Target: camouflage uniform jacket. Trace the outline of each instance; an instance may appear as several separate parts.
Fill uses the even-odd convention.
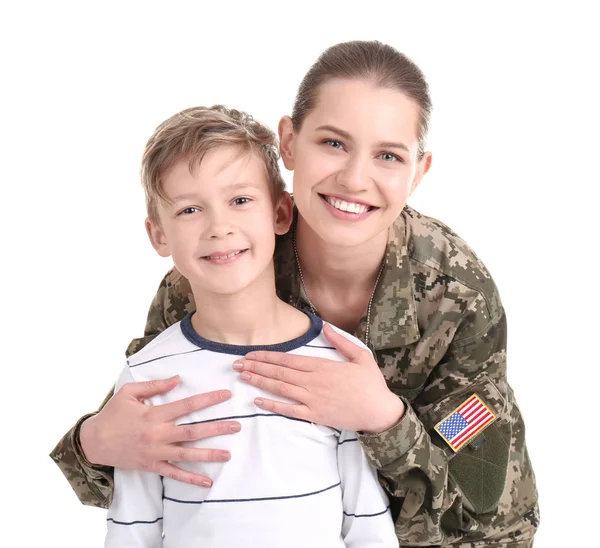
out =
[[[402,546],[519,547],[530,546],[538,523],[537,490],[525,443],[523,420],[506,379],[506,318],[495,284],[479,258],[457,235],[439,221],[424,216],[407,206],[389,231],[386,264],[374,296],[370,330],[370,345],[391,390],[404,400],[407,409],[401,421],[381,434],[359,436],[371,463],[378,469],[382,483],[390,495],[397,533]],[[95,466],[86,461],[79,444],[78,431],[84,416],[60,442],[51,454],[84,504],[107,507],[111,503],[113,483],[111,468]],[[189,283],[175,268],[164,277],[150,308],[144,337],[131,342],[128,355],[140,349],[157,334],[195,309]],[[470,396],[477,393],[498,418],[472,441],[455,453],[433,428]],[[289,233],[278,239],[275,258],[278,295],[285,301],[308,310],[295,262],[291,237]],[[365,314],[355,335],[364,341],[367,321]]]

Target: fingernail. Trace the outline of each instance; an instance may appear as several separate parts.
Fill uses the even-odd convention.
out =
[[[254,401],[257,406],[263,406],[264,404],[264,400],[260,398],[256,398]]]
[[[231,457],[230,453],[226,452],[221,452],[219,456],[219,459],[222,461],[229,461]]]
[[[250,359],[251,360],[256,358],[256,355],[253,353],[249,353],[245,355],[246,359]]]
[[[203,480],[201,483],[202,486],[206,487],[210,487],[212,486],[212,482],[208,480]]]
[[[220,393],[220,397],[224,399],[230,398],[231,396],[231,391],[227,390],[222,390]]]
[[[235,361],[233,364],[233,369],[237,371],[241,371],[243,367],[243,363],[239,361]]]
[[[245,381],[249,381],[251,377],[251,375],[247,372],[242,372],[241,377],[241,379]]]
[[[233,425],[232,424],[229,428],[232,433],[236,433],[240,431],[241,431],[241,425],[237,424]]]

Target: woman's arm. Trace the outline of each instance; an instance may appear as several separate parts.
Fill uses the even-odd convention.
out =
[[[61,470],[82,503],[86,505],[107,508],[112,497],[113,468],[104,466],[94,465],[87,460],[80,445],[79,438],[82,423],[96,413],[83,415],[77,422],[62,438],[50,454],[50,456]],[[99,410],[103,408],[106,403],[113,395],[112,388],[102,403]]]
[[[244,380],[275,394],[297,400],[299,404],[288,404],[265,398],[256,404],[270,411],[334,427],[374,432],[358,435],[369,459],[378,470],[391,496],[392,513],[396,521],[396,532],[403,545],[433,545],[464,540],[513,538],[527,540],[533,537],[537,524],[537,495],[534,477],[525,446],[523,421],[506,380],[506,324],[503,310],[491,318],[483,302],[478,300],[459,326],[442,359],[433,368],[419,394],[410,399],[400,398],[381,385],[382,372],[364,350],[327,330],[326,334],[331,343],[349,359],[341,373],[338,363],[323,359],[268,352],[255,352],[253,358],[242,360],[234,368],[250,373]],[[481,433],[455,452],[434,429],[436,425],[475,393],[496,417]],[[402,418],[391,421],[382,432],[376,425],[387,415]],[[392,402],[403,403],[400,415]],[[391,408],[393,413],[382,414],[382,407]]]
[[[359,436],[369,458],[385,481],[397,517],[396,530],[401,541],[408,544],[458,542],[465,534],[466,538],[525,540],[532,538],[537,526],[537,495],[534,478],[525,445],[523,422],[506,379],[506,323],[504,314],[476,335],[463,339],[459,330],[442,361],[437,365],[427,386],[411,405],[406,399],[406,413],[399,423],[381,434]],[[455,452],[435,428],[474,394],[479,397],[495,417],[487,427]]]
[[[50,454],[50,456],[61,470],[82,503],[86,505],[108,508],[112,499],[113,481],[113,467],[99,464],[93,464],[86,456],[90,450],[94,452],[94,437],[87,441],[92,442],[83,450],[80,437],[81,429],[85,421],[101,412],[114,393],[112,388],[96,412],[87,414],[80,418],[75,424],[62,438]],[[128,356],[138,351],[156,336],[170,325],[168,321],[175,322],[174,318],[176,311],[174,306],[171,315],[165,315],[167,305],[167,289],[172,287],[177,280],[174,270],[170,270],[164,277],[152,302],[149,311],[143,339],[133,339],[128,348],[126,354]],[[182,318],[184,315],[185,305],[183,305],[184,297],[182,296]]]
[[[237,432],[240,426],[237,421],[227,421],[183,427],[177,426],[173,422],[177,417],[228,400],[231,392],[221,391],[202,394],[153,408],[144,405],[141,401],[174,388],[180,380],[175,378],[141,383],[132,383],[120,389],[113,397],[112,390],[96,414],[86,415],[62,438],[50,455],[62,471],[83,504],[107,508],[111,504],[114,486],[113,467],[150,471],[189,483],[206,486],[209,478],[187,472],[169,463],[168,460],[185,461],[224,461],[223,452],[218,450],[200,450],[182,447],[179,442],[195,440]],[[150,308],[144,338],[133,341],[128,348],[128,355],[139,350],[155,336],[193,310],[190,300],[191,291],[187,281],[174,268],[164,278]]]

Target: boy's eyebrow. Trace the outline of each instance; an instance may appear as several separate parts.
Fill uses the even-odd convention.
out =
[[[352,136],[347,132],[341,129],[334,126],[328,125],[323,125],[316,128],[317,131],[321,130],[325,131],[329,131],[335,133],[345,139],[349,141],[353,142]],[[386,148],[396,148],[404,150],[407,152],[410,152],[407,146],[399,142],[382,141],[377,143],[377,147]]]
[[[193,198],[197,195],[194,193],[185,193],[176,196],[170,199],[171,203],[176,203],[181,201],[185,201]]]
[[[253,183],[248,181],[249,182],[238,182],[229,184],[224,186],[223,189],[225,191],[234,191],[245,188],[259,188],[259,186]],[[188,193],[184,193],[176,196],[171,199],[172,203],[176,203],[182,201],[184,201],[197,198],[197,193],[193,192]]]
[[[243,181],[245,182],[240,182],[232,183],[223,187],[225,191],[226,190],[238,190],[244,188],[258,188],[259,186],[252,182],[248,181]]]

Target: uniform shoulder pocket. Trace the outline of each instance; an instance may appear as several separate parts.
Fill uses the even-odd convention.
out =
[[[505,485],[509,458],[511,429],[506,400],[487,375],[483,375],[466,389],[442,400],[420,417],[434,444],[441,448],[449,459],[449,475],[459,488],[463,495],[463,504],[469,510],[477,514],[487,513],[495,509],[502,495]],[[484,429],[455,451],[450,446],[443,436],[435,430],[435,426],[448,417],[473,395],[477,396],[496,418]]]

